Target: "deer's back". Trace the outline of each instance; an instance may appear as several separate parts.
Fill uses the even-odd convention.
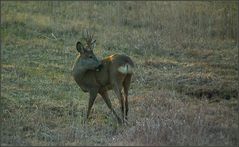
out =
[[[122,79],[128,74],[133,74],[131,73],[123,73],[119,71],[119,68],[127,64],[129,64],[133,69],[134,65],[132,61],[128,56],[120,54],[116,54],[107,57],[102,60],[102,67],[100,71],[98,72],[96,72],[96,81],[102,86],[107,89],[111,89],[112,87],[113,81],[114,83],[115,78]]]
[[[126,63],[132,66],[133,67],[134,65],[132,61],[129,57],[125,55],[116,54],[107,57],[102,60],[102,66],[100,70],[101,71],[89,70],[87,71],[81,79],[82,80],[77,81],[78,85],[80,86],[83,91],[87,92],[92,88],[103,89],[107,90],[112,89],[113,81],[114,83],[115,78],[119,78],[123,79],[127,74],[120,73],[118,69],[123,65],[127,64]],[[127,73],[130,74],[132,73]]]

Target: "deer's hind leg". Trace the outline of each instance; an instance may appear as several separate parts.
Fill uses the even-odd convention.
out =
[[[120,102],[122,115],[122,120],[124,123],[124,113],[125,115],[124,110],[125,112],[125,108],[124,104],[125,106],[124,98],[122,94],[122,83],[123,85],[122,81],[123,83],[123,78],[119,77],[113,81],[113,89]]]
[[[128,109],[129,111],[128,106],[128,93],[130,86],[132,74],[127,74],[127,75],[124,80],[123,83],[124,90],[125,100],[125,110],[126,108],[125,113],[125,119],[127,120],[128,119],[127,115],[128,117]]]
[[[108,107],[113,113],[116,117],[119,123],[123,123],[122,122],[120,118],[117,114],[113,108],[110,100],[108,95],[107,91],[103,90],[100,90],[99,93],[101,95]]]

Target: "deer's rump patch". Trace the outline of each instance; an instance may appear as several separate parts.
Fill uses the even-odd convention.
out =
[[[128,63],[127,63],[123,65],[118,68],[118,71],[123,74],[129,74],[133,73],[133,67]]]

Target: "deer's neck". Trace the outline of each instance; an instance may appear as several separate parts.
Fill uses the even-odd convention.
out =
[[[80,56],[78,56],[73,66],[72,70],[72,74],[75,80],[78,81],[83,78],[83,77],[86,72],[86,68],[83,68],[85,67],[81,65],[83,65],[81,59],[80,61]]]
[[[83,79],[85,74],[87,70],[84,68],[78,68],[74,70],[73,69],[73,74],[74,78],[79,79],[77,80],[82,80]]]

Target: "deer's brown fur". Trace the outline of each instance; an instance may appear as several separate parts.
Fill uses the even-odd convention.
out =
[[[89,49],[89,43],[85,48],[79,41],[77,44],[77,50],[81,53],[77,58],[75,63],[73,67],[73,76],[76,82],[84,92],[88,92],[90,96],[89,102],[88,106],[87,117],[88,118],[97,94],[100,94],[106,103],[109,108],[114,114],[117,118],[119,122],[122,122],[113,108],[107,92],[109,90],[114,90],[114,91],[119,99],[121,105],[122,117],[123,122],[127,118],[128,112],[128,92],[130,85],[134,64],[132,60],[128,56],[119,54],[112,55],[106,58],[101,61],[97,60],[93,52],[92,48]],[[122,94],[122,90],[124,90],[124,97]]]

